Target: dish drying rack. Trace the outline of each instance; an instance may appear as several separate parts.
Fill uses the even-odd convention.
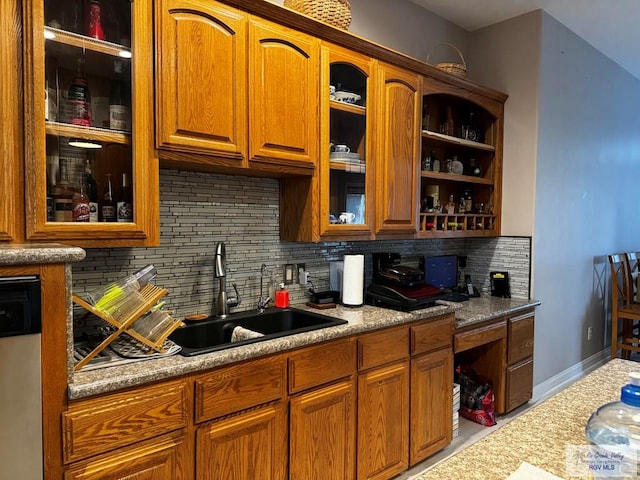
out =
[[[165,353],[164,342],[171,333],[178,328],[186,326],[183,322],[169,317],[170,319],[159,334],[154,335],[152,339],[140,333],[132,328],[135,322],[146,313],[162,298],[168,294],[168,290],[147,283],[139,292],[143,302],[134,308],[124,319],[117,320],[110,314],[93,306],[78,295],[72,295],[72,301],[109,324],[116,329],[74,366],[74,371],[80,370],[124,332],[150,349],[160,353]]]

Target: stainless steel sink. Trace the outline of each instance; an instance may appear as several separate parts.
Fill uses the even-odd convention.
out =
[[[192,324],[173,332],[169,338],[182,347],[181,354],[185,356],[192,356],[238,346],[309,331],[346,324],[344,320],[293,308],[285,309],[272,309],[261,313],[257,312],[244,312],[230,315],[223,319],[212,317],[198,323]],[[259,337],[233,342],[231,340],[233,329],[238,326],[264,335]]]

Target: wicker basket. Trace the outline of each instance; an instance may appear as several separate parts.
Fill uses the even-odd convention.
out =
[[[284,0],[284,6],[339,28],[348,29],[352,19],[351,12],[351,7],[348,0]]]
[[[426,60],[428,64],[430,59],[431,54],[437,47],[442,46],[447,46],[451,48],[456,51],[462,63],[439,63],[435,65],[435,67],[447,73],[460,77],[464,78],[467,73],[467,68],[465,60],[463,55],[461,51],[456,47],[452,44],[448,43],[440,43],[435,46],[429,53]]]

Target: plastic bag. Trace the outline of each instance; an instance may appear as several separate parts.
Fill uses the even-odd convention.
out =
[[[481,425],[490,426],[496,425],[494,395],[492,385],[490,381],[467,366],[458,366],[456,369],[456,383],[461,384],[460,399],[460,408],[459,413],[464,417]]]

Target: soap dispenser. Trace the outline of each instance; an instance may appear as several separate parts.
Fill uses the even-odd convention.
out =
[[[275,296],[275,307],[280,308],[288,308],[290,304],[289,292],[286,289],[284,283],[280,283],[280,289],[276,291]]]

